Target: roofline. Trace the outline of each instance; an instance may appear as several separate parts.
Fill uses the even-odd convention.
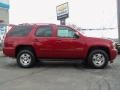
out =
[[[10,5],[5,3],[0,2],[0,8],[9,9],[10,7]]]

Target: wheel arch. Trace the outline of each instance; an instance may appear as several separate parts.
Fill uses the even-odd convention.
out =
[[[35,50],[34,49],[32,45],[18,45],[15,50],[15,58],[16,58],[18,53],[19,53],[20,50],[27,49],[31,50],[34,54],[36,56]]]
[[[87,59],[91,51],[98,49],[100,50],[104,50],[108,55],[108,56],[110,60],[110,55],[109,48],[106,46],[94,46],[90,47],[87,53],[87,58],[85,59]]]

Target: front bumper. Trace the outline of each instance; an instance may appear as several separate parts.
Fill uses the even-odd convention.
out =
[[[117,49],[112,49],[110,55],[111,56],[110,59],[111,61],[109,62],[113,63],[113,62],[117,56],[118,54],[118,53]]]

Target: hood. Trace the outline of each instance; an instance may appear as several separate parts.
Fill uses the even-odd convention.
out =
[[[103,38],[91,37],[87,37],[88,40],[96,40],[101,41],[112,42],[112,40]]]
[[[86,37],[87,42],[91,43],[89,44],[94,44],[98,45],[99,43],[99,45],[110,44],[112,43],[112,41],[107,39],[100,38],[90,37]]]

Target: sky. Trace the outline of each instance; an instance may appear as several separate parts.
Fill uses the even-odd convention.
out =
[[[95,35],[96,31],[89,31],[85,33],[87,34],[88,32],[88,36],[90,32],[91,34],[89,35],[98,36],[108,37],[117,38],[118,36],[117,29],[117,15],[116,0],[10,0],[10,11],[9,9],[10,15],[10,22],[11,24],[28,23],[52,23],[59,24],[59,21],[57,20],[56,13],[56,6],[57,6],[63,3],[68,2],[69,4],[69,17],[66,21],[67,24],[74,24],[82,28],[116,28],[115,30],[108,30],[108,32],[104,31],[99,32],[99,35]]]

